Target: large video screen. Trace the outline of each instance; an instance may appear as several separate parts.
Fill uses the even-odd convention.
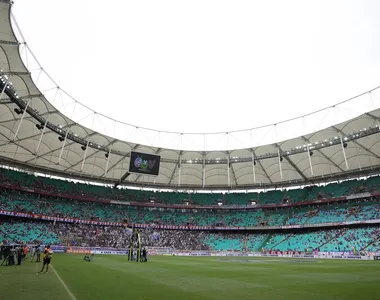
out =
[[[156,155],[149,154],[136,152],[131,152],[129,170],[130,173],[135,173],[149,175],[157,176],[159,173],[160,160],[160,156]]]

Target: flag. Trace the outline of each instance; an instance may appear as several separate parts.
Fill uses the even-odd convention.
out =
[[[132,235],[133,233],[133,225],[129,224],[126,224],[125,226],[125,230],[128,235]]]

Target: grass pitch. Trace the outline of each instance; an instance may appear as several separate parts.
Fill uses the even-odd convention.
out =
[[[183,300],[192,299],[201,300],[206,299],[215,300],[290,299],[294,300],[350,299],[380,299],[380,262],[374,261],[314,260],[288,259],[218,257],[151,257],[148,263],[128,262],[126,256],[96,256],[90,263],[83,260],[83,255],[55,254],[52,261],[54,270],[50,269],[48,274],[36,274],[42,265],[28,262],[16,267],[0,267],[0,299],[47,300],[141,300]]]

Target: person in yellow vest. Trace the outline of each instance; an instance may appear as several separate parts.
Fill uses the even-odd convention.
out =
[[[49,244],[47,247],[46,245],[43,255],[43,265],[41,270],[40,273],[44,271],[45,265],[46,267],[46,273],[48,272],[49,266],[50,265],[53,253],[52,249],[51,248]]]

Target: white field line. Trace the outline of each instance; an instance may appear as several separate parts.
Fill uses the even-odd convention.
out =
[[[72,293],[68,287],[59,275],[57,271],[54,269],[52,265],[50,265],[50,267],[53,271],[64,288],[72,300],[77,300],[75,296]]]

